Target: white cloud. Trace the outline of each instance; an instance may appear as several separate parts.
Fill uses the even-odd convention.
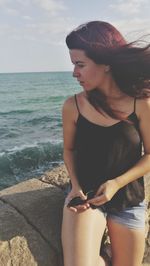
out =
[[[22,18],[28,21],[31,21],[32,19],[32,17],[30,16],[24,15],[26,16],[22,16]]]
[[[8,5],[6,4],[10,4],[12,0],[0,0],[0,8],[4,8],[4,7]]]
[[[33,2],[43,9],[52,13],[56,13],[58,11],[65,10],[66,8],[66,7],[62,1],[50,0],[33,0]]]
[[[143,39],[148,40],[148,38],[150,38],[149,32],[150,24],[150,18],[144,18],[146,19],[138,18],[133,18],[131,19],[124,19],[113,21],[112,23],[125,37],[128,41],[132,41],[136,40],[140,38]]]
[[[2,6],[6,4],[6,3],[10,1],[8,0],[0,0],[0,6]]]
[[[13,8],[5,8],[6,13],[8,13],[10,15],[14,16],[18,15],[18,10]]]
[[[2,11],[2,10],[8,13],[10,14],[8,15],[13,15],[18,12],[19,14],[19,12],[24,14],[25,12],[28,16],[29,11],[34,9],[36,13],[36,10],[46,11],[50,13],[52,15],[56,15],[59,11],[63,11],[67,9],[67,8],[62,0],[24,0],[26,1],[20,0],[0,0],[0,5],[1,9],[0,11]]]
[[[149,0],[125,0],[127,1],[121,0],[117,0],[117,2],[113,4],[110,5],[111,8],[122,13],[122,14],[127,15],[136,14],[140,13],[141,9],[141,7],[145,4],[149,3]]]
[[[48,43],[51,43],[59,45],[65,42],[65,37],[69,31],[73,28],[73,22],[71,18],[63,18],[59,17],[56,21],[50,20],[49,21],[44,23],[45,22],[30,23],[26,24],[26,25],[22,34],[25,34],[29,36],[35,37],[37,41]]]
[[[4,36],[3,38],[4,40],[4,37],[10,36],[8,37],[10,37],[14,35],[15,34],[17,34],[18,30],[10,25],[8,24],[4,24],[6,25],[0,25],[0,36]]]
[[[19,8],[17,0],[13,1],[14,0],[0,0],[0,12],[4,12],[5,13],[9,16],[13,15],[12,16],[18,15],[19,11]]]
[[[65,44],[65,37],[69,31],[73,28],[74,28],[74,24],[72,18],[64,18],[59,16],[56,21],[50,17],[49,18],[46,22],[40,21],[30,18],[30,16],[23,16],[24,22],[26,23],[22,24],[22,27],[17,27],[12,24],[13,25],[10,24],[0,25],[0,36],[3,36],[3,39],[17,40],[21,40],[26,39],[24,40],[46,43],[55,45],[59,46]]]
[[[70,27],[72,23],[70,19],[58,18],[57,17],[57,21],[54,21],[52,20],[47,23],[39,23],[36,27],[38,30],[40,34],[55,34],[55,35],[59,34],[63,34],[69,31],[70,31]]]
[[[8,23],[5,22],[0,25],[0,35],[6,36],[6,38],[18,39],[24,39],[40,41],[44,42],[48,42],[52,40],[56,41],[56,42],[60,39],[62,39],[66,32],[70,30],[70,26],[72,25],[71,19],[65,17],[62,13],[58,15],[58,11],[66,9],[62,1],[48,0],[28,0],[24,1],[20,0],[0,0],[0,5],[4,7],[0,9],[8,16]],[[13,16],[17,16],[16,20],[14,20]],[[53,18],[55,14],[55,19]]]
[[[20,5],[25,7],[30,5],[31,1],[32,0],[24,0],[26,1],[20,0],[15,0],[16,2],[20,4]],[[10,0],[13,1],[14,3],[14,0]]]

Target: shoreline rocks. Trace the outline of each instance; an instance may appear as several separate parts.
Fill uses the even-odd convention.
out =
[[[38,179],[34,178],[5,189],[0,192],[0,265],[5,266],[12,265],[17,266],[21,265],[22,266],[63,266],[62,259],[62,253],[60,237],[61,231],[62,212],[64,199],[64,195],[63,191],[66,187],[69,181],[65,166],[61,166],[57,167],[50,171],[48,171]],[[149,223],[147,223],[147,234],[145,253],[143,263],[144,266],[150,265],[150,236]],[[146,198],[150,203],[150,181],[148,177],[146,177]],[[150,205],[149,203],[148,216],[148,221],[150,221]]]

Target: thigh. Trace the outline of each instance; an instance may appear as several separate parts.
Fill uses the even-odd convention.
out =
[[[96,209],[94,210],[90,208],[83,212],[78,213],[74,213],[64,206],[63,216],[62,229],[62,242],[64,258],[64,266],[93,266],[97,264],[96,261],[98,260],[101,241],[105,228],[106,224],[106,220],[104,214],[100,211]]]
[[[125,225],[118,223],[112,219],[110,219],[112,218],[108,219],[108,227],[110,239],[111,240],[112,252],[113,266],[141,266],[142,261],[144,252],[145,236],[145,230],[136,228],[137,229],[132,229],[128,227]]]

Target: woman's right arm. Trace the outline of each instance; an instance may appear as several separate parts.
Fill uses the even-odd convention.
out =
[[[78,182],[76,173],[75,164],[75,150],[74,148],[75,144],[76,126],[76,122],[78,114],[75,103],[74,98],[75,97],[69,97],[65,102],[63,106],[62,114],[63,124],[63,129],[64,147],[63,158],[71,180],[72,186],[72,190],[69,194],[67,198],[68,201],[72,199],[74,197],[79,196],[83,199],[86,199],[86,197],[83,193],[81,188]]]
[[[74,152],[75,152],[74,147],[75,138],[76,130],[76,125],[75,120],[76,114],[74,106],[74,100],[72,96],[71,98],[67,99],[64,104],[63,107],[62,113],[63,123],[63,130],[64,146],[64,150],[63,155],[64,161],[70,177],[71,178],[71,182],[73,186],[79,186],[77,179],[75,167],[75,163]]]

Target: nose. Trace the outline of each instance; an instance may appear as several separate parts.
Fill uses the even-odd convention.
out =
[[[77,76],[78,78],[80,74],[79,73],[79,72],[75,66],[73,72],[73,77],[77,78]]]

